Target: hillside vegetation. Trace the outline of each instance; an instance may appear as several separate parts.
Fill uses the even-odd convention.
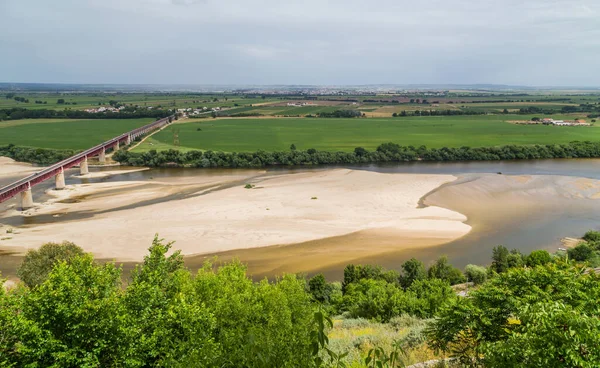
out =
[[[485,267],[470,265],[462,273],[442,257],[428,268],[415,258],[405,262],[400,272],[367,265],[347,265],[342,282],[328,283],[321,274],[309,279],[295,275],[286,275],[274,281],[251,282],[242,264],[235,262],[217,267],[209,262],[194,275],[185,269],[180,252],[170,252],[171,245],[155,239],[145,259],[123,284],[120,268],[111,263],[100,264],[72,244],[49,244],[28,253],[19,272],[23,283],[7,291],[0,287],[0,366],[16,367],[399,367],[425,360],[440,359],[455,365],[478,367],[597,367],[600,363],[600,311],[597,301],[600,296],[600,277],[585,268],[598,262],[600,233],[588,232],[583,243],[563,255],[537,251],[524,255],[501,246],[494,248],[491,265]]]

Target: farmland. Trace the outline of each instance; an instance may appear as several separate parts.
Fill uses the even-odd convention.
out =
[[[588,127],[560,127],[536,125],[519,125],[507,123],[513,120],[521,120],[532,118],[522,115],[483,115],[471,116],[337,119],[311,118],[254,118],[185,120],[152,136],[135,150],[139,152],[155,149],[160,150],[172,148],[187,151],[197,149],[229,152],[274,151],[288,150],[293,143],[299,150],[312,148],[325,151],[352,151],[356,146],[372,149],[385,142],[394,142],[402,145],[425,146],[433,148],[469,146],[473,147],[566,143],[577,140],[600,140],[600,130],[596,126]],[[173,134],[179,135],[179,146],[173,146]],[[556,115],[555,118],[574,118]]]
[[[28,119],[22,120],[0,122],[0,145],[14,144],[18,146],[53,149],[65,149],[82,150],[93,146],[113,137],[149,123],[154,119],[100,119],[90,120],[68,119]]]

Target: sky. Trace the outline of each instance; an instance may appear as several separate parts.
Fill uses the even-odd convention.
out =
[[[349,85],[372,84],[469,84],[482,83],[533,86],[600,86],[600,0],[239,0],[0,0],[0,82],[124,84],[260,84]]]

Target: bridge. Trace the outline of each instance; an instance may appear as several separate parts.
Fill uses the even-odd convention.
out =
[[[74,166],[79,165],[81,175],[88,174],[88,158],[97,156],[100,162],[105,162],[106,158],[106,150],[112,148],[117,151],[122,143],[128,145],[134,140],[139,137],[161,128],[170,123],[173,117],[163,118],[104,142],[87,150],[74,155],[64,160],[45,168],[38,172],[6,186],[0,189],[0,203],[1,203],[21,193],[21,208],[25,209],[33,207],[32,187],[55,176],[55,187],[59,190],[65,188],[65,182],[64,171]]]

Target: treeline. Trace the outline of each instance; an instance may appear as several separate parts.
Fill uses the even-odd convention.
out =
[[[5,156],[20,162],[26,162],[41,165],[50,165],[63,160],[74,155],[76,151],[70,150],[57,150],[37,148],[18,147],[11,144],[6,146],[0,146],[0,156]]]
[[[591,112],[600,111],[600,105],[582,104],[578,106],[565,106],[559,109],[545,108],[540,107],[536,106],[527,107],[519,109],[518,114],[548,114],[562,113],[566,114],[571,113],[587,113]]]
[[[129,107],[117,112],[103,112],[93,113],[80,110],[72,110],[68,109],[62,110],[13,108],[7,109],[0,109],[0,121],[5,120],[33,119],[46,118],[90,119],[123,119],[146,118],[164,118],[174,113],[170,110],[162,109],[152,109]]]
[[[351,118],[360,117],[363,115],[360,111],[356,110],[347,109],[345,110],[336,110],[332,112],[321,112],[317,113],[317,116],[321,118]],[[312,115],[307,115],[307,117],[312,117]]]
[[[424,110],[406,111],[404,110],[399,113],[393,113],[392,116],[395,117],[420,116],[448,116],[471,115],[484,115],[488,113],[484,111],[468,110],[453,110],[447,109],[449,110]]]
[[[175,150],[158,151],[154,150],[143,153],[138,153],[121,150],[112,155],[114,160],[124,165],[157,167],[164,166],[181,166],[205,168],[214,167],[249,168],[282,165],[287,166],[300,165],[341,164],[356,164],[394,162],[429,161],[480,161],[573,158],[595,158],[600,157],[600,142],[581,142],[577,141],[565,144],[522,146],[510,145],[499,147],[490,147],[472,148],[468,147],[452,148],[434,148],[407,146],[403,146],[393,143],[386,143],[379,146],[375,151],[370,151],[358,146],[353,152],[330,152],[311,149],[303,151],[295,150],[275,152],[258,151],[251,153],[231,153],[207,151],[194,151],[182,152]]]

